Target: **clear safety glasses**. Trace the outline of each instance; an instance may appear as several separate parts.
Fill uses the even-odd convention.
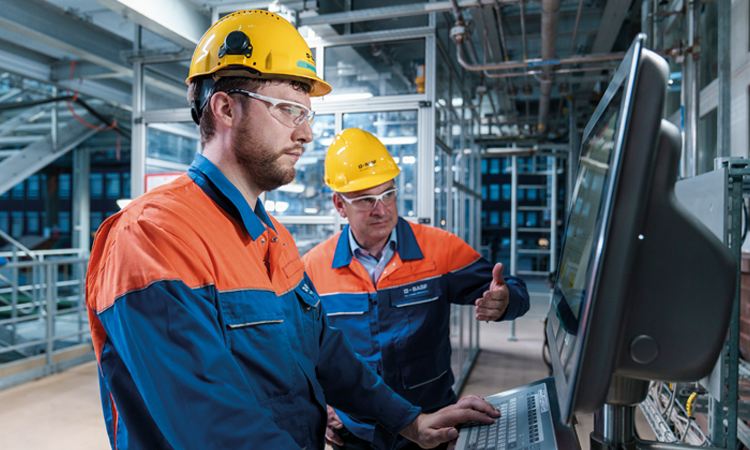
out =
[[[372,211],[375,207],[378,201],[382,202],[384,206],[390,206],[396,201],[398,188],[394,188],[377,195],[366,195],[350,199],[340,194],[339,197],[352,206],[356,211],[367,212]]]
[[[269,104],[269,111],[273,117],[283,124],[291,128],[296,128],[305,121],[312,125],[316,113],[309,108],[299,103],[265,96],[256,93],[241,89],[233,89],[226,92],[228,95],[237,93],[245,95],[251,98],[265,102]]]

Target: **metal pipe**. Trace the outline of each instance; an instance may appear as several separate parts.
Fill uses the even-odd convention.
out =
[[[547,61],[551,61],[555,59],[555,46],[557,35],[557,31],[558,15],[560,7],[560,0],[542,0],[541,7],[542,14],[541,19],[541,48],[542,60]],[[541,76],[539,111],[539,117],[537,127],[538,132],[543,133],[546,129],[546,123],[549,112],[553,75],[546,69]]]
[[[583,0],[579,0],[579,3],[577,12],[575,22],[571,44],[569,52],[569,56],[572,56],[575,46],[577,34],[578,29],[580,20],[581,12],[582,12]]]
[[[552,69],[550,72],[557,74],[567,74],[581,72],[612,70],[617,69],[617,66],[595,66],[593,67],[578,67],[562,69]],[[488,71],[483,72],[490,78],[508,78],[524,76],[533,76],[542,74],[542,71],[533,71],[517,72],[506,72],[498,74],[493,74]],[[584,81],[574,80],[576,83]]]
[[[495,11],[497,24],[499,31],[500,37],[500,41],[503,52],[503,58],[505,61],[509,61],[509,57],[506,44],[506,40],[504,30],[502,23],[502,18],[500,8],[500,4],[498,0],[495,0],[493,7]]]
[[[525,28],[525,18],[524,5],[524,1],[519,1],[520,9],[520,21],[522,33],[523,56],[523,60],[526,61],[527,59],[526,35]]]
[[[499,70],[503,70],[529,68],[536,68],[548,66],[553,66],[575,64],[581,64],[621,60],[626,56],[624,52],[603,54],[597,54],[564,58],[555,60],[550,60],[546,61],[541,58],[529,59],[522,61],[512,61],[499,63],[481,64],[471,64],[465,61],[462,48],[456,39],[460,33],[455,32],[453,37],[457,45],[457,59],[459,63],[464,69],[472,71]]]

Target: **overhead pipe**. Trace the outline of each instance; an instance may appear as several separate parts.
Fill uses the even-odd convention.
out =
[[[542,12],[541,19],[541,46],[542,60],[547,61],[551,61],[555,59],[555,47],[557,36],[557,28],[560,5],[560,0],[542,0],[541,8]],[[537,131],[543,134],[546,130],[546,123],[549,110],[552,85],[554,74],[546,70],[540,77],[540,91],[539,118],[537,126]]]
[[[466,38],[465,33],[465,28],[454,26],[451,30],[451,36],[457,45],[457,59],[459,63],[464,69],[472,71],[499,70],[526,69],[538,69],[544,67],[575,64],[582,64],[611,61],[618,61],[624,59],[625,52],[602,54],[596,54],[549,60],[545,60],[542,58],[529,59],[525,61],[512,61],[496,63],[480,64],[472,64],[466,61],[464,57],[462,46],[457,44],[462,44]]]

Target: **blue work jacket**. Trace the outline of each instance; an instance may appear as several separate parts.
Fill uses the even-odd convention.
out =
[[[348,237],[348,224],[343,231],[312,249],[303,258],[306,270],[318,290],[332,326],[345,332],[357,352],[399,395],[429,412],[454,403],[457,397],[452,389],[454,378],[450,365],[451,347],[449,336],[450,303],[472,304],[488,290],[494,266],[456,235],[437,228],[408,222],[400,217],[397,226],[397,251],[388,263],[375,286],[362,264],[352,254]],[[502,320],[513,320],[529,310],[529,298],[524,281],[508,275],[506,279],[510,296],[510,302]],[[373,428],[341,414],[345,426],[362,439],[372,439]]]
[[[287,229],[266,213],[260,200],[253,211],[239,192],[210,161],[198,154],[188,173],[169,184],[146,193],[100,226],[93,246],[87,278],[86,293],[92,336],[99,366],[101,398],[112,449],[323,449],[328,403],[364,420],[377,422],[376,448],[389,449],[399,432],[421,412],[387,387],[355,352],[341,330],[330,328],[319,298],[301,263],[296,245]]]

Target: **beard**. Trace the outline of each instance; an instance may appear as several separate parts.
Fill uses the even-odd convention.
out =
[[[283,185],[289,184],[297,176],[294,166],[287,168],[283,166],[279,160],[287,151],[297,150],[299,148],[285,149],[281,151],[277,151],[258,141],[246,127],[234,136],[232,146],[236,159],[255,185],[263,191],[271,191]],[[304,152],[304,148],[300,144],[299,149]]]

